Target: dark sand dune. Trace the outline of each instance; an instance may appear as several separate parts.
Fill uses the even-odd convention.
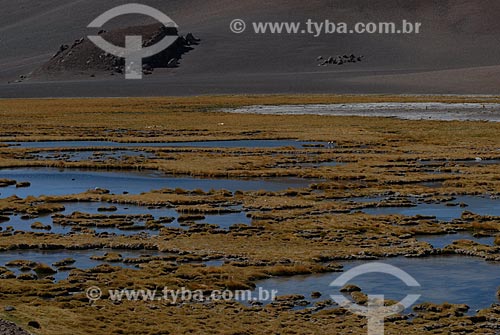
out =
[[[87,24],[106,10],[128,1],[77,0],[73,1],[47,0],[42,3],[32,0],[23,0],[6,3],[0,17],[0,97],[81,96],[134,96],[233,93],[416,93],[498,94],[500,90],[500,22],[500,2],[493,0],[369,0],[255,1],[236,2],[231,0],[158,0],[140,1],[164,11],[180,25],[180,34],[192,32],[203,40],[203,44],[184,57],[178,69],[160,69],[140,82],[125,81],[120,76],[88,78],[59,77],[57,81],[44,82],[32,80],[14,84],[5,84],[40,67],[56,52],[61,44],[67,44],[94,31],[85,28]],[[418,35],[325,35],[316,38],[308,34],[288,35],[258,35],[248,32],[238,35],[230,32],[229,23],[236,18],[244,19],[249,25],[253,21],[305,21],[309,18],[319,21],[328,20],[347,23],[409,20],[422,22],[422,33]],[[351,54],[366,56],[364,62],[342,66],[317,67],[316,57]],[[105,29],[150,23],[149,19],[139,16],[127,16],[113,21]]]

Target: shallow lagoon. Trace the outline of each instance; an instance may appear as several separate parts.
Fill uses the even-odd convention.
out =
[[[66,259],[73,259],[75,262],[69,265],[69,267],[84,270],[90,269],[103,264],[108,264],[129,269],[137,269],[138,265],[133,262],[128,262],[129,259],[134,259],[151,256],[165,256],[173,262],[177,262],[178,255],[171,253],[167,253],[154,250],[133,250],[111,249],[91,249],[89,250],[18,250],[0,252],[0,266],[4,266],[11,261],[24,260],[45,264],[50,266],[54,269],[58,268],[53,264]],[[119,254],[122,259],[116,262],[112,262],[104,260],[100,260],[90,259],[94,256],[104,256],[106,253]],[[213,267],[221,266],[225,260],[219,260],[200,261],[190,261],[189,264],[202,264]],[[65,279],[69,276],[70,269],[63,269],[53,275],[56,281]],[[24,273],[32,273],[32,271],[21,271],[18,267],[10,266],[6,267],[17,275]]]
[[[389,275],[374,273],[361,276],[352,280],[349,284],[354,284],[362,288],[364,293],[374,295],[384,295],[386,299],[393,299],[399,301],[409,294],[418,294],[422,295],[417,304],[425,302],[466,304],[470,307],[472,312],[478,309],[485,308],[498,301],[496,296],[500,275],[500,264],[486,262],[480,259],[460,256],[451,256],[449,257],[415,258],[401,258],[385,259],[380,261],[400,268],[415,278],[420,284],[421,288],[408,288],[400,280]],[[314,302],[329,299],[331,295],[339,295],[339,289],[328,286],[341,274],[337,273],[328,273],[330,274],[306,275],[267,279],[256,283],[258,287],[270,290],[279,290],[278,295],[300,294],[305,296],[307,301]],[[343,263],[345,272],[368,261],[353,261]],[[317,300],[310,297],[312,292],[321,292],[323,296]]]
[[[414,202],[415,206],[411,207],[384,207],[364,208],[362,211],[367,214],[374,215],[387,215],[398,214],[408,216],[414,216],[418,215],[427,216],[435,216],[437,220],[445,221],[449,221],[460,218],[463,212],[468,211],[479,215],[488,216],[500,216],[500,199],[495,199],[487,197],[473,196],[456,196],[455,200],[444,203],[427,203],[416,201]],[[462,203],[467,204],[467,207],[462,207],[458,205]],[[381,198],[376,198],[377,203]],[[367,197],[367,200],[362,202],[369,202]]]
[[[88,150],[83,150],[81,151],[43,151],[35,153],[30,153],[25,155],[24,159],[47,160],[52,160],[70,162],[92,161],[97,162],[103,162],[111,160],[121,161],[130,158],[142,158],[153,159],[157,156],[150,152],[139,150],[108,150],[104,151]]]
[[[12,147],[23,148],[82,148],[89,147],[96,148],[100,147],[115,148],[153,147],[187,147],[210,148],[268,148],[291,147],[298,149],[317,144],[320,145],[327,145],[323,143],[306,142],[293,140],[264,140],[229,140],[207,141],[177,142],[159,142],[155,143],[135,142],[128,143],[108,141],[52,141],[30,142],[6,142],[6,144]]]
[[[125,192],[136,194],[166,188],[174,189],[179,188],[190,190],[200,189],[205,191],[225,189],[231,191],[256,191],[260,190],[273,191],[279,191],[291,188],[301,188],[308,187],[314,180],[295,178],[232,179],[208,179],[189,177],[180,177],[168,176],[158,172],[146,171],[138,172],[122,171],[118,172],[69,169],[45,168],[17,168],[15,169],[0,169],[0,178],[11,179],[20,182],[30,182],[32,186],[25,188],[17,188],[13,186],[0,188],[0,198],[5,198],[14,195],[24,198],[30,195],[34,196],[49,195],[62,195],[77,194],[98,188],[110,190],[111,193],[120,194]]]
[[[485,245],[490,246],[494,246],[495,236],[490,236],[474,237],[471,233],[465,232],[460,232],[455,234],[436,235],[418,236],[415,238],[419,241],[426,242],[432,245],[434,248],[441,249],[449,245],[453,244],[454,241],[461,240],[469,240]]]
[[[91,259],[92,256],[102,256],[106,253],[119,253],[124,259],[129,258],[138,258],[146,255],[150,256],[169,255],[169,254],[156,251],[144,250],[122,250],[100,249],[94,249],[90,250],[56,250],[52,251],[36,250],[17,250],[4,252],[0,252],[0,266],[4,266],[11,261],[22,260],[27,260],[48,265],[55,269],[54,263],[70,258],[76,261],[69,266],[83,270],[90,269],[103,264],[109,264],[131,269],[137,268],[135,264],[130,264],[122,262],[112,262],[100,261]],[[68,278],[69,271],[58,271],[54,276],[55,280],[58,281]],[[17,275],[22,274],[21,270],[15,267],[9,266],[8,269],[12,271]],[[31,271],[27,271],[29,274]]]
[[[174,209],[165,207],[160,208],[140,206],[127,204],[122,204],[95,202],[72,202],[70,203],[63,203],[65,210],[57,214],[70,215],[75,212],[91,214],[114,215],[152,215],[155,220],[166,217],[171,217],[176,219],[171,223],[165,224],[164,227],[173,228],[180,228],[187,229],[188,227],[181,225],[177,220],[179,216],[178,212]],[[74,226],[65,226],[54,224],[51,215],[45,215],[37,218],[23,219],[18,215],[12,215],[9,221],[0,224],[0,227],[6,228],[11,225],[16,231],[39,232],[47,232],[59,234],[69,234]],[[195,220],[196,223],[203,223],[216,225],[223,229],[229,229],[232,225],[239,224],[250,225],[252,220],[247,216],[247,212],[242,211],[242,207],[238,206],[237,207],[221,208],[221,210],[228,209],[239,211],[232,213],[210,214],[206,214],[205,219],[199,220]],[[140,230],[122,230],[118,228],[105,228],[89,227],[97,233],[105,233],[121,235],[134,235],[142,232],[146,232],[151,235],[157,235],[159,230],[138,229]],[[51,231],[30,228],[34,222],[39,222],[46,226],[51,225]],[[105,212],[99,211],[99,208],[104,207],[108,208],[111,206],[117,209],[111,212]]]

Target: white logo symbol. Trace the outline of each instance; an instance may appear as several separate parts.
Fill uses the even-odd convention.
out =
[[[419,299],[421,295],[413,294],[409,294],[403,300],[396,304],[391,306],[384,306],[384,295],[368,295],[368,306],[362,306],[354,303],[342,295],[331,295],[332,299],[341,306],[347,309],[353,313],[367,317],[368,321],[368,335],[384,335],[384,318],[393,315],[397,314],[412,306]],[[419,283],[405,271],[391,265],[382,263],[370,263],[353,268],[340,276],[329,285],[336,287],[343,287],[354,278],[365,274],[374,273],[382,273],[389,274],[399,279],[409,287],[420,287]]]
[[[146,48],[142,48],[142,36],[125,36],[125,48],[114,45],[108,42],[100,36],[91,35],[87,37],[98,47],[105,51],[118,57],[125,58],[125,75],[126,79],[142,79],[142,60],[157,54],[165,50],[177,40],[178,36],[165,36],[161,41],[154,45]],[[137,4],[128,4],[116,7],[102,14],[89,24],[87,28],[101,28],[108,21],[116,17],[128,14],[140,14],[147,15],[156,19],[166,27],[171,27],[178,28],[177,24],[165,14],[154,8],[145,5]]]
[[[232,32],[236,34],[240,34],[244,32],[246,29],[246,22],[240,19],[234,19],[230,24],[230,28]]]

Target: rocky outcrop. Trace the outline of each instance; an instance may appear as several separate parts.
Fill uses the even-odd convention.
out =
[[[363,61],[365,57],[363,56],[357,56],[353,54],[349,55],[347,55],[332,57],[334,56],[332,56],[325,58],[322,56],[317,57],[318,65],[319,66],[337,65],[339,66],[350,63],[356,63],[361,62]]]
[[[0,334],[5,335],[29,335],[31,334],[21,328],[15,324],[11,322],[5,321],[0,319]]]
[[[124,73],[125,62],[123,58],[117,57],[102,50],[96,46],[87,37],[83,37],[76,40],[71,44],[67,44],[61,45],[51,59],[40,68],[29,75],[28,78],[51,78],[70,74],[73,75],[83,75],[93,77],[97,75],[112,75]],[[154,25],[128,27],[124,29],[109,31],[109,32],[102,30],[99,33],[104,39],[112,44],[119,46],[123,46],[124,42],[124,36],[135,35],[139,35],[143,37],[143,47],[147,47],[156,44],[166,36],[178,36],[178,39],[172,45],[162,52],[151,57],[143,59],[143,73],[146,75],[151,74],[156,68],[166,68],[177,67],[183,55],[193,49],[193,46],[200,44],[200,39],[196,38],[192,33],[187,34],[186,37],[180,36],[176,28],[167,28],[160,24],[153,24]]]

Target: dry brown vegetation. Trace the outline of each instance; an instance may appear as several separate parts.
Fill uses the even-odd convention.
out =
[[[445,223],[426,217],[406,217],[399,215],[372,216],[355,211],[371,206],[408,205],[405,196],[420,196],[428,202],[439,202],[461,194],[500,195],[498,165],[469,164],[476,158],[500,160],[500,124],[481,122],[440,122],[351,117],[250,115],[222,113],[217,109],[254,104],[284,104],[400,101],[482,102],[481,98],[364,96],[237,96],[219,97],[132,99],[0,100],[0,141],[19,141],[103,139],[126,142],[179,141],[222,139],[295,139],[324,143],[335,140],[337,147],[253,149],[249,148],[147,148],[156,158],[136,160],[66,162],[62,159],[36,160],[26,155],[42,150],[0,147],[0,167],[50,166],[55,167],[105,169],[152,169],[175,175],[231,177],[293,177],[312,178],[310,188],[273,192],[259,191],[249,192],[162,190],[140,194],[111,195],[99,190],[73,195],[21,199],[11,198],[0,200],[0,222],[13,212],[35,218],[44,213],[59,213],[66,202],[83,201],[103,202],[108,207],[118,203],[175,208],[189,220],[193,216],[239,205],[252,217],[252,226],[235,226],[226,231],[213,226],[189,224],[184,231],[158,222],[158,236],[118,236],[94,233],[90,226],[127,226],[127,219],[107,213],[92,216],[81,214],[60,218],[86,228],[67,235],[4,230],[0,232],[0,250],[25,249],[92,249],[97,248],[159,250],[170,253],[168,257],[138,259],[136,270],[104,265],[90,270],[73,270],[68,280],[55,283],[49,279],[25,280],[13,277],[7,268],[0,267],[1,317],[25,326],[33,319],[40,323],[41,329],[29,329],[37,334],[278,334],[364,333],[365,320],[338,308],[314,312],[310,310],[293,311],[283,305],[246,307],[238,303],[222,302],[176,304],[124,302],[116,305],[105,299],[91,305],[83,293],[88,286],[96,285],[117,288],[187,287],[193,289],[251,288],[259,278],[337,271],[342,260],[353,258],[367,259],[392,256],[430,257],[434,255],[470,255],[482,259],[499,261],[499,247],[480,245],[470,241],[459,241],[441,250],[416,240],[417,235],[465,231],[485,235],[500,234],[499,218],[464,213],[460,219]],[[482,310],[476,317],[464,316],[461,306],[419,305],[416,318],[407,322],[404,316],[391,318],[386,325],[386,334],[444,334],[457,333],[494,334],[499,307]],[[389,203],[355,203],[349,197],[393,195]],[[224,266],[208,267],[193,263],[209,259],[225,260]],[[327,161],[344,162],[339,166],[314,166]],[[3,180],[0,172],[0,187],[23,181]],[[38,272],[50,273],[49,265],[39,265]],[[15,306],[15,311],[3,312],[4,306]],[[487,102],[497,102],[498,98],[488,98]],[[4,228],[10,225],[8,221],[0,224]]]

